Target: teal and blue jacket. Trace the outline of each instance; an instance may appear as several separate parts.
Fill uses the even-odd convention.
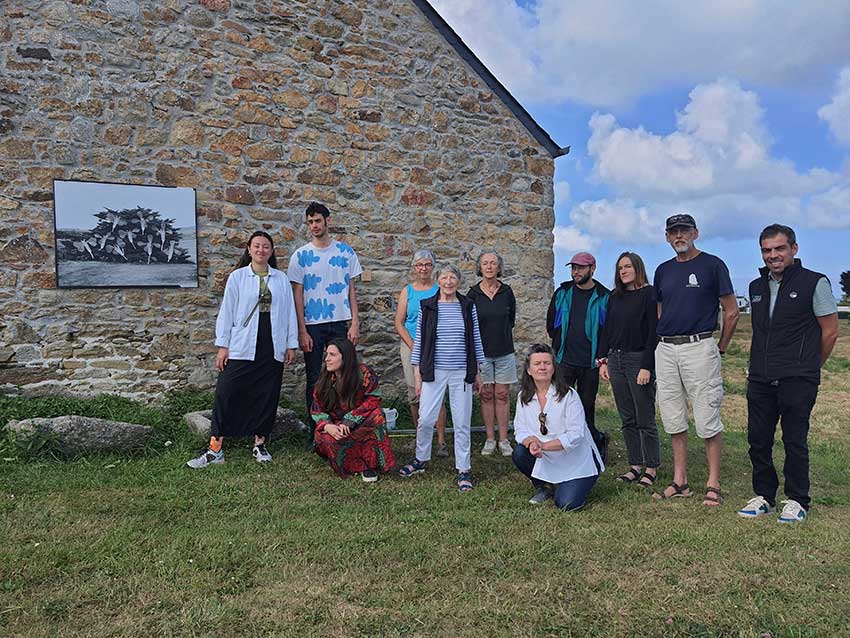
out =
[[[574,281],[566,281],[561,284],[554,294],[550,303],[547,314],[547,331],[552,341],[552,347],[555,354],[557,363],[562,363],[566,350],[566,336],[570,318]],[[596,368],[597,351],[600,334],[600,328],[604,325],[607,306],[610,291],[600,283],[594,280],[594,289],[589,300],[585,322],[585,333],[591,344],[591,357],[586,367]]]

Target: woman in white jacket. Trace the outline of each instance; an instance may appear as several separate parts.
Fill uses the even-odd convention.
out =
[[[254,436],[253,456],[259,463],[272,460],[265,444],[275,422],[284,365],[293,363],[298,345],[297,322],[290,283],[285,273],[278,270],[272,238],[266,232],[256,231],[249,239],[245,252],[233,272],[229,275],[216,324],[217,368],[220,373],[217,381],[209,446],[197,457],[187,462],[188,467],[197,468],[224,462],[222,445],[224,436]]]
[[[532,483],[536,491],[529,503],[540,504],[554,496],[556,507],[566,511],[578,510],[584,505],[587,495],[605,468],[587,425],[582,405],[577,393],[561,378],[551,347],[535,343],[529,350],[524,366],[514,422],[516,445],[512,456],[514,464]]]

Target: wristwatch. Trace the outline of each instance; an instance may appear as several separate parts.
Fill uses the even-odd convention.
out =
[[[597,360],[596,358],[596,363],[597,367],[603,365],[603,364],[607,365],[607,358],[598,358]]]

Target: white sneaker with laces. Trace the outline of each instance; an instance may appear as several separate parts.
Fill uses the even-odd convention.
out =
[[[495,440],[487,439],[484,446],[480,454],[487,456],[493,455],[496,449],[497,444]]]
[[[252,453],[257,462],[261,463],[268,462],[272,461],[272,456],[267,450],[264,443],[261,443],[254,446],[252,450]]]
[[[772,512],[773,508],[763,496],[755,496],[749,500],[745,506],[737,512],[739,516],[753,518]]]
[[[800,504],[800,503],[792,499],[781,501],[784,506],[778,520],[779,523],[795,523],[804,521],[807,515],[806,511]]]
[[[187,466],[194,469],[200,469],[212,464],[219,464],[224,463],[224,457],[223,450],[216,452],[208,448],[207,448],[197,457],[187,461]]]
[[[507,457],[511,457],[512,455],[513,449],[510,443],[507,439],[499,441],[498,447],[502,456]]]

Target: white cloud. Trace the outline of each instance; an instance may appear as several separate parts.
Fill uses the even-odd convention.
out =
[[[569,252],[588,251],[595,248],[600,244],[599,240],[584,233],[574,226],[557,226],[553,229],[554,237],[554,247]]]
[[[689,94],[689,102],[677,116],[677,130],[664,136],[643,129],[621,127],[611,114],[594,114],[589,121],[588,155],[594,162],[592,177],[615,192],[615,198],[578,202],[569,213],[573,227],[592,236],[634,242],[663,241],[663,219],[680,209],[693,213],[703,235],[736,238],[749,236],[774,220],[820,227],[850,227],[850,176],[817,168],[799,173],[789,160],[771,155],[772,138],[764,122],[764,112],[755,93],[742,88],[738,82],[722,78],[714,82],[696,86]]]
[[[824,228],[845,228],[850,227],[850,186],[834,187],[823,193],[812,197],[807,210],[810,225]]]
[[[841,72],[838,79],[832,101],[818,110],[818,116],[827,123],[836,140],[842,144],[850,146],[850,67],[846,67]]]
[[[560,206],[567,203],[570,199],[571,195],[571,188],[569,183],[565,181],[557,181],[554,186],[555,206]]]
[[[671,0],[653,2],[576,0],[537,0],[528,8],[519,8],[513,0],[432,0],[432,4],[490,69],[516,96],[534,101],[571,100],[604,107],[620,106],[670,83],[697,84],[726,73],[747,82],[787,88],[805,88],[829,82],[835,63],[850,59],[850,5],[844,2],[782,3],[779,7],[771,0],[698,0],[684,4]]]

